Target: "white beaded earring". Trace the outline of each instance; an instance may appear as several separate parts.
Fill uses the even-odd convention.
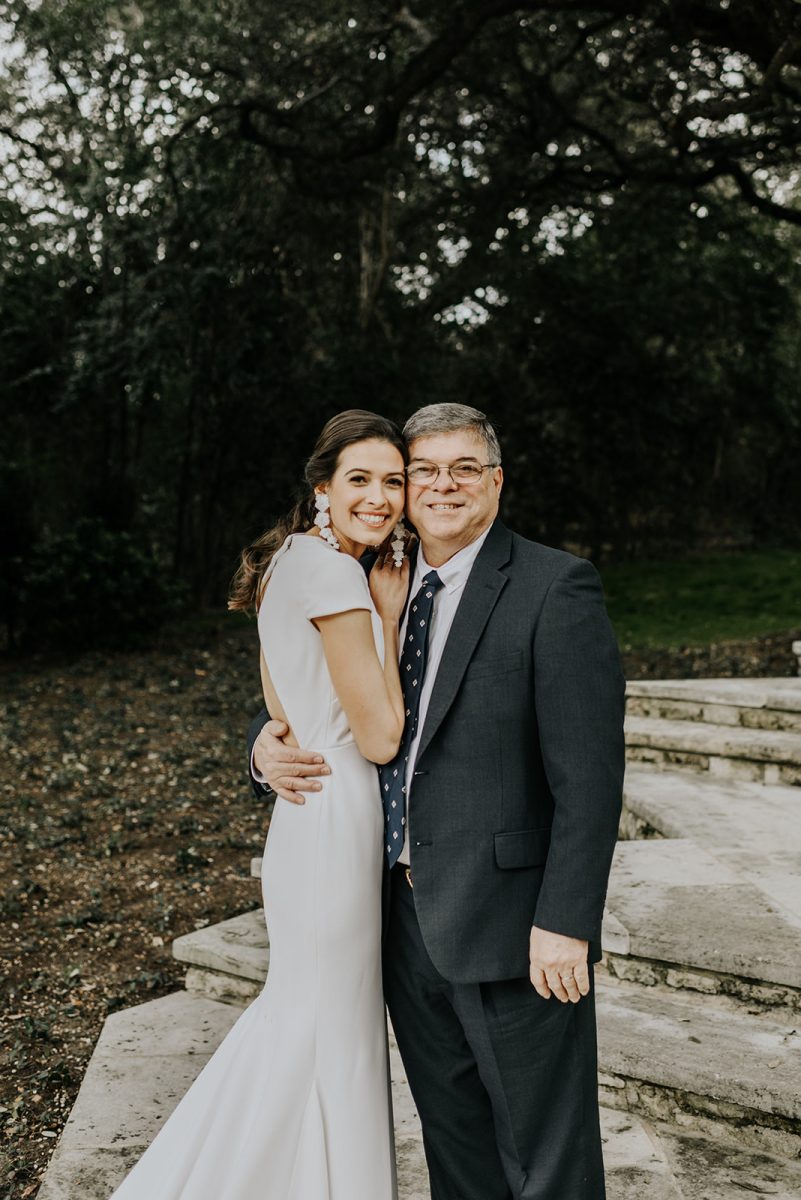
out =
[[[405,543],[405,538],[407,531],[401,518],[395,526],[390,544],[393,556],[393,563],[396,568],[401,568],[403,563]]]
[[[329,512],[330,502],[327,494],[320,492],[315,492],[315,505],[317,512],[315,519],[315,524],[320,530],[321,537],[336,550],[340,549],[339,543],[331,527],[331,520]]]

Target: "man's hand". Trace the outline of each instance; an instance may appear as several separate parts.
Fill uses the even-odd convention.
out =
[[[568,1002],[577,1003],[581,996],[586,996],[590,990],[588,959],[588,942],[551,932],[532,926],[530,937],[530,979],[536,991],[546,1000],[553,995],[564,1003]]]
[[[253,745],[253,764],[276,794],[293,803],[301,805],[305,803],[303,792],[319,791],[322,786],[314,776],[330,775],[330,768],[320,754],[288,746],[281,740],[288,731],[288,726],[279,720],[270,720],[262,729]]]

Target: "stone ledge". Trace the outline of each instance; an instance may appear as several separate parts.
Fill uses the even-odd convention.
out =
[[[93,1053],[100,1057],[130,1055],[136,1058],[175,1056],[199,1056],[205,1059],[212,1054],[235,1018],[215,1004],[198,1003],[187,1006],[182,1004],[179,998],[184,996],[184,992],[176,992],[164,997],[158,1008],[148,1009],[156,1018],[150,1026],[142,1022],[146,1003],[118,1011],[106,1018]],[[184,1019],[185,1013],[191,1013],[191,1022]]]
[[[669,1163],[683,1200],[743,1200],[748,1196],[762,1196],[777,1200],[796,1200],[801,1193],[801,1163],[788,1161],[729,1143],[723,1143],[704,1137],[700,1131],[661,1124],[655,1127],[661,1149]],[[642,1191],[641,1200],[648,1194]]]
[[[699,1136],[718,1144],[720,1154],[728,1153],[728,1144],[733,1141],[739,1146],[764,1155],[772,1155],[796,1163],[801,1156],[801,1136],[781,1120],[740,1106],[715,1103],[710,1098],[663,1087],[656,1087],[638,1080],[619,1078],[600,1087],[600,1097],[603,1104]],[[717,1193],[702,1192],[701,1196],[706,1200]],[[796,1193],[789,1193],[789,1200],[797,1200]],[[743,1195],[741,1190],[731,1194]],[[741,1186],[732,1180],[736,1189]]]
[[[801,712],[780,710],[769,708],[747,708],[726,704],[644,696],[628,698],[626,706],[627,715],[637,717],[697,722],[756,730],[770,730],[801,733]]]
[[[776,677],[753,679],[713,678],[674,680],[650,680],[630,681],[626,688],[627,699],[643,698],[672,700],[700,704],[713,704],[745,709],[801,713],[801,683],[794,677]],[[801,653],[801,642],[793,643],[794,653]]]
[[[194,996],[204,997],[210,1000],[240,1006],[246,1005],[256,998],[263,986],[263,982],[196,967],[189,967],[185,976],[184,985],[187,991]]]
[[[602,944],[604,952],[612,953],[622,956],[629,956],[631,949],[631,945],[629,933],[618,918],[607,908],[603,913]]]
[[[801,1040],[793,1021],[780,1021],[770,1015],[717,1010],[708,1003],[699,1006],[698,998],[650,994],[641,988],[599,983],[597,988],[599,1035],[599,1065],[603,1073],[637,1089],[652,1089],[655,1094],[694,1096],[697,1109],[714,1110],[716,1120],[740,1130],[740,1125],[761,1122],[770,1127],[780,1126],[784,1146],[794,1139],[794,1153],[801,1152],[801,1093],[798,1086]]]
[[[801,766],[801,735],[771,730],[759,730],[687,721],[666,720],[642,717],[627,717],[625,724],[627,746],[667,750],[709,757],[741,759],[749,762]]]
[[[606,947],[622,954],[620,927],[628,934],[628,954],[637,958],[657,960],[681,968],[693,968],[798,990],[801,997],[801,917],[782,913],[763,891],[725,859],[707,852],[690,839],[660,839],[619,842],[615,850],[607,898],[608,911],[618,921],[617,938]]]
[[[796,989],[698,969],[690,969],[662,961],[616,953],[612,947],[604,946],[604,967],[609,978],[635,984],[645,988],[666,989],[669,994],[676,992],[692,992],[715,997],[736,1007],[744,1005],[758,1013],[765,1010],[786,1009],[796,1021],[801,1010],[801,993]],[[652,1003],[659,1004],[655,995]]]
[[[174,959],[191,966],[261,983],[266,978],[269,962],[269,942],[262,909],[258,908],[214,925],[184,935],[175,939],[172,945]]]
[[[652,772],[632,762],[627,769],[624,786],[624,805],[640,818],[650,823],[660,835],[672,838],[692,837],[712,846],[737,846],[750,849],[757,856],[769,856],[787,845],[787,837],[801,849],[801,808],[796,790],[792,787],[722,780],[675,771]]]
[[[781,914],[797,924],[801,935],[801,809],[796,788],[722,780],[680,771],[653,771],[631,764],[627,771],[624,790],[624,814],[620,824],[624,835],[640,837],[692,838],[749,883],[754,885]]]

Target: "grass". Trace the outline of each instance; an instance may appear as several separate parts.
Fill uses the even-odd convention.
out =
[[[611,566],[602,571],[609,612],[622,648],[699,646],[724,641],[745,639],[801,629],[801,550],[768,550],[753,553],[717,554],[682,561],[648,562]]]

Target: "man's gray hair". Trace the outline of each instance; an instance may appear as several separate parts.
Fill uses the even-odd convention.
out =
[[[468,430],[484,441],[489,461],[494,464],[501,464],[501,450],[498,438],[494,428],[484,413],[472,407],[456,403],[436,403],[419,408],[406,422],[403,429],[403,435],[408,445],[418,438],[465,430]]]

